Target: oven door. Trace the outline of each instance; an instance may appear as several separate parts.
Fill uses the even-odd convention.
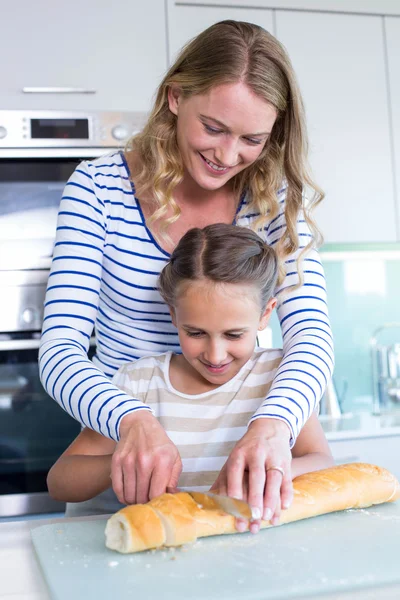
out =
[[[36,337],[20,339],[16,336],[0,335],[0,517],[64,511],[65,505],[50,498],[47,491],[46,478],[49,469],[80,431],[81,425],[68,415],[44,390],[39,379],[38,358],[39,334],[35,333]]]
[[[8,270],[38,268],[48,269],[50,265],[56,229],[58,209],[65,184],[81,160],[92,158],[111,150],[107,148],[87,148],[41,149],[16,149],[8,150],[0,149],[0,270]]]

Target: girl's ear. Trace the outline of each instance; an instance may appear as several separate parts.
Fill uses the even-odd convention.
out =
[[[175,309],[173,307],[169,306],[169,311],[171,316],[172,322],[175,327],[177,327],[176,322],[176,316]]]
[[[260,319],[260,320],[258,328],[259,331],[264,330],[267,325],[269,321],[272,312],[275,308],[277,303],[277,299],[275,298],[271,298],[268,302],[264,311]]]
[[[178,109],[182,93],[181,88],[180,88],[176,85],[172,84],[168,89],[168,100],[169,108],[172,113],[176,115],[178,114]]]

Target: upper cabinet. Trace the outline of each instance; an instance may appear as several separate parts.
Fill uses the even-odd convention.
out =
[[[8,3],[2,15],[2,32],[0,38],[0,109],[99,109],[148,111],[156,88],[167,66],[166,17],[165,0],[153,0],[149,2],[129,2],[111,3],[94,0],[69,0],[65,3],[38,0],[31,3],[20,0]],[[48,92],[28,93],[26,88],[45,88]],[[70,94],[64,91],[71,88]]]
[[[282,9],[314,10],[334,12],[349,13],[392,14],[400,15],[400,3],[396,0],[277,0],[201,0],[201,4],[209,6],[218,5],[235,7],[239,6],[244,7],[274,8],[278,6]],[[184,3],[188,5],[200,5],[199,0],[185,0]]]
[[[400,17],[385,17],[385,27],[387,44],[388,56],[389,90],[391,101],[391,124],[393,140],[394,164],[394,170],[398,202],[397,218],[398,236],[400,242]]]
[[[315,178],[326,194],[326,198],[316,210],[315,216],[327,242],[379,242],[396,240],[396,211],[393,178],[393,161],[390,132],[390,117],[382,17],[281,11],[276,11],[276,36],[286,46],[297,74],[305,103],[310,141],[310,160]],[[398,34],[396,44],[399,49]]]
[[[247,21],[255,23],[273,33],[273,10],[260,10],[248,8],[238,8],[215,6],[197,6],[177,5],[175,0],[169,0],[168,7],[169,56],[169,62],[172,63],[180,49],[190,40],[204,30],[216,22],[228,19]]]

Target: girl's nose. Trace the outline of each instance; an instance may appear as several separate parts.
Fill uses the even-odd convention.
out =
[[[226,350],[224,344],[220,342],[211,342],[208,346],[204,355],[205,360],[209,363],[214,366],[219,366],[223,363],[227,356]]]

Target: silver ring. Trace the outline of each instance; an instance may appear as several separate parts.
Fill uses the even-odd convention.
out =
[[[285,476],[285,472],[283,468],[278,466],[270,466],[272,467],[268,467],[266,471],[268,472],[270,470],[275,470],[279,471],[282,475],[283,478]]]

